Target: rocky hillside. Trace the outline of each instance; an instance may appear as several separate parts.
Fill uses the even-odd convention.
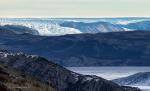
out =
[[[36,79],[29,75],[25,74],[22,72],[11,67],[1,64],[0,65],[0,91],[57,91],[57,90],[45,83],[43,83],[43,82]]]
[[[122,87],[110,81],[108,81],[102,78],[95,76],[83,75],[72,72],[60,66],[49,61],[44,58],[37,56],[33,55],[29,55],[21,53],[13,53],[3,50],[1,50],[0,53],[0,64],[6,65],[18,70],[24,73],[25,74],[29,74],[36,78],[52,87],[57,89],[59,91],[140,91],[140,90],[136,88],[124,87]],[[15,85],[15,89],[18,83],[19,88],[21,85],[25,86],[25,88],[28,86],[33,85],[33,90],[34,88],[34,80],[33,83],[30,83],[31,80],[29,79],[24,82],[24,75],[20,75],[15,78],[16,77],[15,74],[11,77],[15,79],[10,80],[10,82],[16,81],[19,82]],[[4,81],[8,79],[12,79],[8,76],[11,76],[11,73],[6,71],[6,72],[1,70],[1,74],[3,75],[4,73]],[[7,84],[3,84],[7,86],[5,87],[10,86],[15,84],[10,83],[10,85],[8,82],[8,86]],[[40,90],[43,86],[41,88],[39,84],[38,86]],[[29,84],[27,83],[25,82],[29,82]],[[0,81],[3,82],[3,80]],[[25,85],[22,84],[25,83]],[[16,73],[12,73],[14,74]],[[43,89],[42,91],[44,91]]]
[[[43,36],[37,36],[26,34],[19,35],[10,33],[0,33],[0,48],[6,49],[8,50],[12,50],[16,52],[21,52],[19,51],[29,54],[34,54],[42,56],[48,59],[50,59],[54,62],[64,66],[150,66],[150,56],[149,58],[150,52],[150,32],[142,31],[133,31],[131,32],[121,32],[90,34],[67,35],[63,36],[53,36],[49,37]]]

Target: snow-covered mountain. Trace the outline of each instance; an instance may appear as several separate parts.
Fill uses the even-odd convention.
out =
[[[65,22],[61,24],[60,25],[64,27],[74,28],[79,30],[85,33],[92,33],[107,32],[112,32],[125,31],[122,26],[121,28],[119,25],[108,23],[110,22],[94,22],[90,23],[78,22]]]
[[[150,72],[142,72],[135,74],[127,77],[113,80],[115,82],[121,85],[126,85],[139,86],[150,86]]]
[[[5,27],[6,29],[6,26],[9,26],[9,29],[7,28],[9,30],[19,29],[16,27],[14,29],[14,26],[18,26],[20,29],[20,27],[24,27],[23,31],[24,30],[33,30],[37,33],[29,33],[32,34],[37,35],[48,36],[59,35],[72,34],[76,34],[81,33],[79,30],[71,28],[68,28],[62,27],[55,23],[51,22],[52,21],[47,22],[43,20],[44,21],[39,21],[35,19],[36,20],[31,20],[29,19],[25,20],[19,19],[21,20],[12,20],[6,19],[6,21],[0,21],[1,22],[0,25],[1,25],[0,27]],[[10,27],[11,25],[11,29]],[[22,30],[21,28],[20,30]]]
[[[146,20],[147,21],[142,21],[134,22],[126,24],[121,25],[121,26],[131,30],[139,30],[150,31],[150,21]]]
[[[14,31],[20,34],[21,33],[29,33],[35,35],[50,36],[61,35],[70,34],[89,33],[109,32],[127,31],[139,30],[149,30],[150,27],[149,26],[150,18],[64,18],[60,19],[48,18],[0,18],[0,26],[1,30],[4,29]],[[22,30],[24,31],[21,31]]]

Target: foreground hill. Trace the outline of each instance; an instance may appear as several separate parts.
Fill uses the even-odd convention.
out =
[[[122,32],[105,33],[91,34],[85,34],[71,35],[47,37],[45,36],[36,36],[28,34],[19,34],[9,33],[2,31],[0,31],[0,47],[4,49],[11,50],[19,52],[24,52],[30,54],[34,54],[39,55],[55,61],[53,62],[60,64],[64,66],[150,66],[150,56],[149,58],[150,52],[150,32],[142,31]]]
[[[12,86],[16,88],[18,87],[15,86],[19,86],[18,88],[20,88],[20,86],[23,86],[26,88],[28,86],[32,86],[30,87],[34,89],[32,91],[35,91],[35,89],[40,89],[36,91],[41,91],[39,90],[42,88],[43,88],[43,90],[46,89],[47,85],[51,86],[52,88],[47,88],[49,89],[44,91],[46,91],[56,91],[53,88],[56,88],[59,91],[140,91],[140,90],[136,88],[126,87],[122,87],[112,82],[96,76],[83,75],[72,72],[60,66],[49,61],[44,58],[37,56],[24,54],[22,53],[11,53],[3,50],[1,51],[0,52],[0,64],[9,66],[24,73],[25,74],[29,74],[43,82],[40,83],[33,80],[31,80],[24,75],[19,76],[21,75],[15,72],[17,71],[14,71],[8,69],[10,68],[5,68],[3,71],[1,68],[0,73],[0,77],[3,79],[0,79],[1,83],[4,82],[4,85],[9,88],[11,89],[15,89],[8,86]],[[45,87],[44,89],[42,83],[45,83]],[[21,88],[21,91],[26,91],[26,90],[23,90]],[[8,80],[10,81],[6,81],[6,83],[3,81]],[[33,88],[36,86],[37,86],[37,88]],[[31,91],[28,89],[27,91]]]
[[[47,84],[46,84],[41,81],[40,81],[29,75],[25,74],[22,72],[18,70],[14,69],[11,67],[1,64],[0,65],[0,91],[57,91],[57,90]]]

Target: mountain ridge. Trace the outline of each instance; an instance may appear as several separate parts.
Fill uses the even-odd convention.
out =
[[[149,60],[149,56],[150,52],[149,53],[150,47],[149,49],[150,43],[149,45],[150,39],[150,32],[148,31],[127,31],[125,32],[113,32],[107,33],[87,34],[75,34],[60,36],[38,36],[27,34],[21,34],[23,35],[16,34],[0,33],[0,47],[7,50],[17,52],[23,52],[29,54],[33,54],[42,56],[48,59],[52,59],[52,61],[61,65],[66,66],[149,66],[150,64]]]
[[[64,68],[63,67],[53,63],[54,62],[51,62],[46,59],[39,56],[33,55],[29,55],[22,53],[13,53],[3,50],[1,51],[0,52],[0,64],[3,64],[14,68],[23,72],[27,74],[29,74],[38,79],[48,84],[53,87],[58,89],[58,91],[139,91],[141,90],[137,88],[127,87],[122,87],[112,82],[96,76],[83,75],[76,73],[70,71]],[[127,88],[129,89],[126,89]]]

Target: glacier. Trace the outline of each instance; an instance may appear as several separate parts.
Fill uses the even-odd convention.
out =
[[[31,34],[43,36],[56,36],[70,34],[90,33],[108,32],[128,31],[143,30],[149,30],[148,24],[149,26],[150,22],[150,18],[131,18],[127,17],[129,18],[0,18],[0,27],[7,26],[13,26],[13,28],[17,26],[19,26],[19,30],[22,25],[22,28],[25,27],[24,31],[28,29],[31,29],[32,31],[32,33],[29,34]],[[35,32],[33,32],[34,29]],[[22,32],[25,33],[27,32]],[[10,30],[12,30],[11,28]],[[20,31],[19,32],[20,34]]]
[[[0,22],[0,26],[11,25],[20,26],[24,26],[32,29],[38,32],[39,35],[44,36],[54,36],[59,35],[72,34],[76,34],[81,33],[79,30],[71,28],[62,27],[57,24],[52,23],[50,22],[51,23],[47,22],[47,23],[40,21],[41,22],[34,20],[36,21],[25,20],[27,21],[22,20],[22,19],[19,21],[15,20],[17,21],[9,21],[9,19],[6,21],[2,21]],[[38,34],[33,34],[36,35]]]

